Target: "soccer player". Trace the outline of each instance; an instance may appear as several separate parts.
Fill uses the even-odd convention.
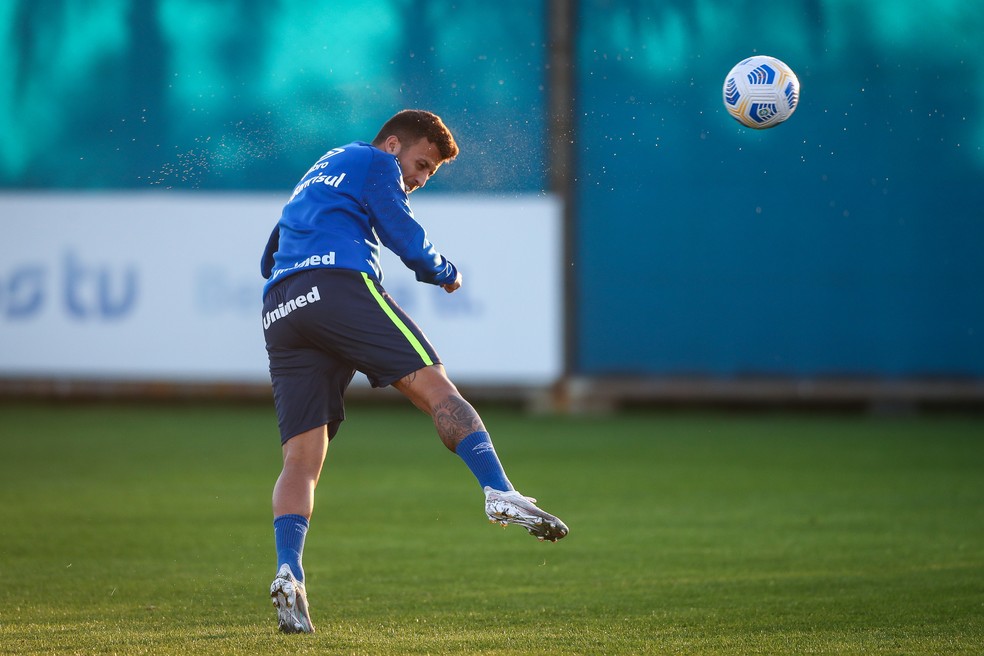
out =
[[[266,281],[262,319],[283,452],[283,468],[273,491],[274,530],[279,570],[270,588],[281,632],[313,632],[304,583],[302,552],[314,504],[314,495],[330,442],[345,418],[343,396],[356,371],[364,373],[373,387],[393,386],[430,417],[443,444],[464,461],[485,493],[485,512],[491,522],[520,525],[540,540],[557,541],[569,533],[564,523],[515,490],[504,471],[482,419],[451,382],[435,350],[422,331],[384,290],[378,257],[381,244],[397,254],[420,282],[438,285],[450,294],[462,286],[462,274],[434,247],[412,213],[407,197],[460,152],[451,133],[438,116],[423,110],[403,110],[388,120],[371,143],[355,142],[328,151],[305,174],[294,189],[267,244],[260,267]]]

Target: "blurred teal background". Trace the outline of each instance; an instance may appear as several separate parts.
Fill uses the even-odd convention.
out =
[[[405,0],[313,4],[300,2],[165,0],[5,0],[0,7],[0,185],[5,188],[279,190],[291,187],[312,162],[334,145],[358,139],[371,140],[385,120],[404,107],[427,107],[446,117],[468,157],[434,182],[446,190],[539,190],[543,174],[543,96],[545,85],[543,2],[514,3],[508,12],[490,3],[409,2]]]
[[[592,373],[649,373],[740,375],[927,377],[984,375],[984,117],[984,49],[984,4],[964,1],[828,0],[773,2],[612,2],[583,1],[578,45],[579,125],[578,207],[582,208],[577,232],[579,369]],[[720,82],[733,64],[751,54],[768,54],[786,61],[801,78],[801,103],[789,122],[764,132],[746,130],[727,117],[720,101]]]
[[[789,0],[785,2],[580,0],[574,6],[574,81],[570,99],[575,159],[570,182],[571,276],[570,373],[587,375],[932,378],[984,378],[984,50],[984,4],[962,0]],[[457,135],[463,155],[428,186],[428,193],[518,194],[548,192],[552,157],[548,96],[551,84],[550,2],[408,1],[325,3],[165,0],[10,0],[0,3],[0,190],[119,190],[286,191],[325,149],[355,139],[371,139],[384,119],[403,107],[425,107],[441,114]],[[793,68],[802,83],[800,107],[788,122],[764,133],[747,130],[728,117],[721,103],[721,83],[732,65],[753,53],[777,56]]]

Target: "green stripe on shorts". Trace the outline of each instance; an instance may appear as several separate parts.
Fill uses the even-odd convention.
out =
[[[415,350],[421,357],[426,366],[430,366],[434,364],[426,350],[417,338],[396,313],[392,309],[378,291],[367,273],[361,272],[367,286],[379,305],[394,324],[408,340]]]

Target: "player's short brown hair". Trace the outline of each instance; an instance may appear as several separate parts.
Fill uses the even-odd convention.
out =
[[[422,138],[426,138],[437,147],[443,161],[451,161],[459,154],[459,149],[450,131],[438,115],[424,110],[406,109],[399,112],[389,119],[382,127],[372,143],[378,146],[390,135],[394,135],[403,143],[409,145],[417,142]]]

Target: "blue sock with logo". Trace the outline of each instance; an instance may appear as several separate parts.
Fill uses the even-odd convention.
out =
[[[301,562],[306,534],[310,523],[304,516],[293,514],[286,514],[275,518],[274,523],[275,542],[278,562],[277,566],[278,570],[285,563],[289,565],[294,577],[303,584],[304,574]]]
[[[455,453],[462,459],[476,477],[483,488],[487,486],[497,490],[510,491],[514,489],[507,477],[499,460],[491,441],[489,433],[482,431],[478,431],[466,436],[457,446]]]

